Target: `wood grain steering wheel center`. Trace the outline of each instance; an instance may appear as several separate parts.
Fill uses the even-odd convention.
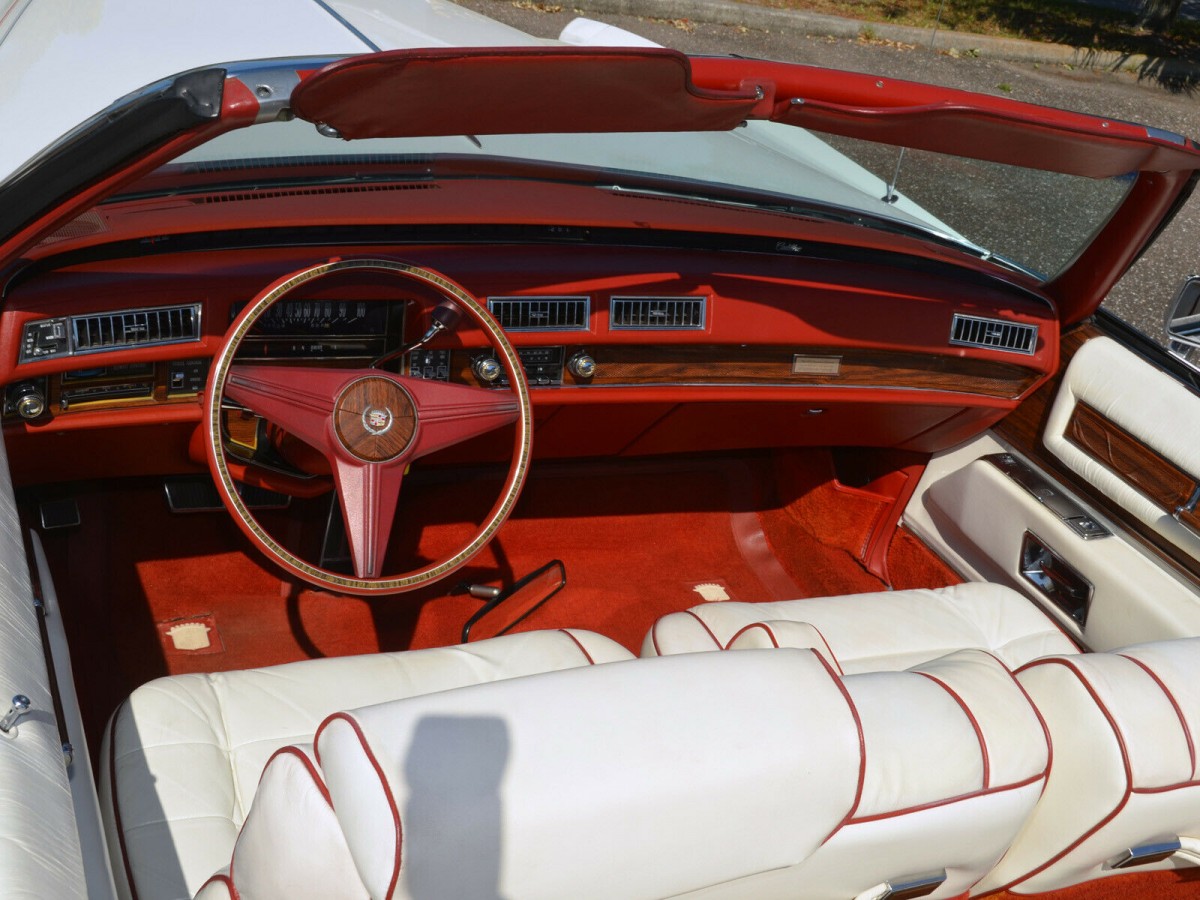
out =
[[[335,401],[333,412],[334,431],[343,448],[357,459],[372,463],[389,462],[401,456],[411,446],[417,431],[418,422],[416,405],[410,393],[402,386],[384,377],[364,377],[348,384]]]

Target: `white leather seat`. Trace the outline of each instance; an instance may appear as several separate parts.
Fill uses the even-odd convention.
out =
[[[314,751],[294,747],[272,758],[228,868],[207,883],[202,898],[351,897],[595,900],[677,897],[847,900],[896,877],[946,871],[946,880],[930,897],[960,896],[999,859],[1041,792],[1048,754],[1044,729],[1010,673],[986,652],[964,651],[914,670],[840,677],[813,651],[787,649],[635,660],[468,687],[334,714],[317,731]]]
[[[818,650],[842,673],[904,669],[967,647],[989,651],[1012,669],[1044,655],[1077,653],[1077,648],[1060,628],[1022,595],[1001,585],[974,582],[938,589],[922,589],[761,603],[712,602],[660,618],[646,636],[642,656],[667,655],[705,650],[762,647],[806,647]]]
[[[1053,759],[1046,789],[1032,816],[998,866],[979,887],[979,892],[1006,887],[1014,893],[1039,893],[1121,873],[1200,865],[1200,637],[1143,644],[1112,652],[1045,658],[1018,671],[1018,679],[1040,711],[1052,737]],[[1110,867],[1132,848],[1146,848],[1178,840],[1181,849],[1167,858],[1126,870]]]
[[[161,678],[137,689],[112,717],[101,752],[101,798],[116,879],[123,896],[149,900],[190,898],[215,871],[227,865],[267,759],[284,745],[309,741],[320,722],[333,711],[540,672],[629,658],[632,654],[607,638],[586,632],[562,630],[511,635],[461,646],[365,656],[311,660],[262,669]]]

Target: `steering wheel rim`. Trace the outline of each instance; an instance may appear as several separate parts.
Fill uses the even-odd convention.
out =
[[[511,513],[527,475],[532,445],[532,412],[527,380],[515,348],[486,308],[458,284],[433,270],[387,258],[350,258],[319,263],[281,277],[260,292],[231,325],[210,369],[205,408],[204,430],[207,458],[221,499],[239,527],[262,553],[286,570],[308,582],[338,592],[365,595],[400,593],[417,589],[445,577],[466,564],[487,545]],[[257,522],[238,492],[224,456],[221,412],[236,353],[256,322],[275,304],[303,285],[335,273],[352,271],[380,271],[427,285],[464,310],[484,332],[508,374],[510,389],[517,402],[516,431],[508,474],[495,505],[470,539],[453,553],[426,566],[393,576],[368,577],[350,576],[323,569],[297,556],[278,542]],[[404,384],[421,381],[376,370],[358,371],[358,378],[378,376],[390,380],[411,397]],[[346,499],[338,485],[339,498],[345,511]],[[420,420],[419,410],[414,408],[414,429]],[[405,467],[416,456],[400,460]],[[475,390],[491,393],[491,389],[471,388]]]

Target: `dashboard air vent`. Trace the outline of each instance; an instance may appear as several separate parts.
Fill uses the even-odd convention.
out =
[[[120,311],[96,315],[74,316],[70,321],[72,351],[78,353],[94,352],[118,348],[196,341],[200,339],[200,304]]]
[[[1038,327],[1034,325],[965,315],[956,313],[953,318],[950,340],[951,345],[964,345],[1031,355],[1036,351]]]
[[[618,330],[701,330],[705,327],[707,298],[703,297],[617,297],[610,298],[610,329]]]
[[[563,297],[492,297],[487,300],[489,310],[503,329],[514,331],[568,331],[587,330],[589,320],[590,298],[585,296]]]

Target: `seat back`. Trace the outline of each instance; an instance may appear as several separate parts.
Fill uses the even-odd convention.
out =
[[[801,862],[833,832],[852,803],[859,777],[859,749],[853,713],[834,678],[812,653],[691,657],[615,664],[442,694],[336,715],[323,725],[315,745],[352,853],[372,895],[404,897],[639,898],[669,897]]]
[[[761,646],[804,647],[819,650],[842,673],[902,670],[968,647],[989,651],[1011,669],[1045,655],[1076,653],[1076,646],[1055,623],[1019,593],[998,584],[970,582],[939,589],[914,589],[763,603],[713,602],[659,618],[644,640],[641,656],[649,656]]]
[[[932,897],[960,895],[996,862],[1036,801],[1047,761],[1046,739],[1040,723],[1007,670],[984,652],[966,651],[916,672],[838,677],[815,652],[791,649],[678,656],[616,663],[480,685],[334,714],[321,726],[315,741],[317,766],[306,766],[300,751],[277,754],[265,774],[229,871],[210,884],[213,897],[233,886],[246,899],[281,866],[294,875],[318,860],[322,871],[286,882],[288,897],[652,898],[683,896],[702,889],[707,897],[852,897],[897,877],[946,870],[947,880]],[[289,836],[307,816],[329,853]],[[335,819],[341,835],[327,834]],[[289,809],[287,793],[301,804]]]
[[[1043,715],[1052,738],[1053,762],[1044,795],[1004,859],[980,886],[981,890],[1005,887],[1020,894],[1055,890],[1094,879],[1200,863],[1200,638],[1149,643],[1107,653],[1051,657],[1035,661],[1018,672],[1018,678]]]
[[[217,868],[228,865],[267,761],[281,746],[309,742],[318,726],[332,712],[479,683],[632,657],[627,650],[600,635],[574,629],[511,634],[462,646],[310,660],[259,669],[166,677],[139,687],[112,717],[101,754],[101,795],[119,896],[126,898],[175,898],[192,896]]]

